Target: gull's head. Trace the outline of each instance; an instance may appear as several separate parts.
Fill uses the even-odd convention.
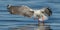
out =
[[[52,15],[52,12],[50,8],[43,8],[42,10],[41,8],[41,13],[45,15],[50,16]]]
[[[41,9],[40,10],[40,16],[38,16],[42,18],[39,18],[40,21],[45,20],[47,20],[49,15],[50,17],[52,14],[52,13],[51,9],[47,8],[43,8]]]

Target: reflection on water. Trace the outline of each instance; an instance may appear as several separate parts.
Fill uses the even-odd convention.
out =
[[[38,28],[35,29],[37,30],[52,30],[50,27],[50,25],[44,23],[40,23],[39,25],[38,23]]]
[[[13,28],[8,29],[10,30],[52,30],[50,27],[50,25],[44,23],[40,23],[38,24],[27,24],[27,26],[23,26],[21,27],[22,26],[18,27],[20,26]]]

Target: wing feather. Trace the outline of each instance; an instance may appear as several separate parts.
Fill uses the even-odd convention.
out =
[[[26,6],[10,6],[8,9],[8,10],[10,13],[11,14],[16,14],[25,16],[29,17],[33,16],[34,13],[35,12],[30,10],[32,9]]]

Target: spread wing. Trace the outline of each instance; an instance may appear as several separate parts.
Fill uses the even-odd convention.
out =
[[[9,12],[11,13],[9,14],[16,14],[25,16],[30,17],[32,17],[34,13],[35,12],[30,10],[32,9],[26,6],[12,6],[8,5],[7,7]]]

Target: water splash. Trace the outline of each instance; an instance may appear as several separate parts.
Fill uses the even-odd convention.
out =
[[[48,17],[46,16],[42,16],[44,17],[39,18],[40,21],[47,20],[48,20]],[[44,19],[41,18],[45,17],[44,18]]]

